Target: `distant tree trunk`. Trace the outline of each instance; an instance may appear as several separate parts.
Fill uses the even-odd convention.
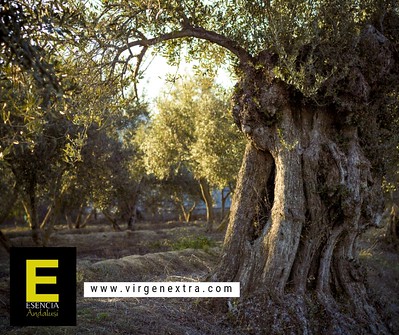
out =
[[[119,210],[122,218],[127,219],[127,229],[132,231],[134,226],[137,220],[138,204],[138,200],[141,187],[143,183],[143,177],[139,182],[132,182],[123,194],[118,200]]]
[[[191,207],[187,209],[186,206],[184,198],[184,195],[180,195],[176,192],[174,192],[172,196],[173,201],[176,206],[176,207],[180,207],[181,212],[181,216],[179,213],[179,220],[182,221],[182,215],[181,217],[182,214],[185,222],[189,222],[191,219],[192,212],[193,212],[196,206],[196,202],[194,201],[192,206]]]
[[[93,215],[93,211],[91,211],[85,215],[81,223],[80,228],[82,228],[86,227],[86,226],[90,219]]]
[[[224,193],[224,189],[222,189],[221,192],[221,217],[220,221],[222,222],[224,220],[225,216],[226,206],[226,202],[228,198],[231,193],[230,189],[228,192]]]
[[[54,204],[52,204],[48,209],[46,214],[41,224],[40,223],[40,228],[43,229],[44,229],[47,224],[51,219],[52,213],[53,212]]]
[[[43,246],[47,246],[53,231],[54,219],[56,210],[55,208],[55,204],[53,203],[49,208],[45,216],[45,217],[40,225],[40,229],[44,233],[42,234]]]
[[[137,210],[136,201],[134,201],[134,204],[130,204],[128,214],[129,212],[129,218],[127,224],[127,229],[129,230],[133,230],[133,228],[137,220]]]
[[[117,231],[121,231],[121,229],[117,222],[117,220],[113,217],[112,217],[110,213],[107,212],[109,211],[103,210],[102,212],[108,221],[110,221],[112,225],[114,230]]]
[[[10,196],[3,200],[7,201],[6,202],[2,207],[2,211],[0,215],[0,225],[4,223],[5,219],[6,220],[17,201],[20,188],[18,183],[15,183],[13,190]]]
[[[93,216],[95,222],[96,221],[98,220],[98,216],[96,208],[93,208],[91,212]]]
[[[399,207],[395,204],[393,204],[391,209],[388,223],[387,227],[386,236],[387,241],[392,244],[399,247]]]
[[[36,178],[32,177],[27,184],[25,192],[26,192],[27,200],[22,202],[23,204],[28,221],[30,228],[32,232],[32,238],[35,244],[40,245],[42,244],[42,239],[40,226],[38,218],[37,209],[36,186]]]
[[[226,203],[228,198],[232,193],[233,188],[230,184],[229,189],[229,191],[225,194],[224,195],[224,190],[222,190],[222,205],[221,220],[219,225],[216,230],[219,232],[225,231],[228,225],[229,219],[229,210],[226,215]]]
[[[5,249],[8,253],[10,253],[11,243],[8,237],[0,230],[0,243]]]
[[[247,147],[235,192],[221,260],[212,277],[216,281],[240,281],[242,296],[253,298],[246,315],[250,315],[249,308],[264,308],[262,316],[269,329],[276,329],[275,334],[295,324],[297,334],[308,334],[315,330],[314,325],[310,326],[309,304],[317,307],[324,320],[316,332],[329,334],[360,333],[380,334],[388,332],[376,311],[369,302],[366,291],[364,274],[359,265],[355,249],[357,236],[369,226],[379,224],[383,205],[379,179],[372,174],[371,165],[361,148],[356,127],[339,122],[333,118],[327,109],[312,107],[297,107],[286,87],[277,81],[266,85],[267,80],[259,76],[245,78],[236,91],[234,113],[236,121],[250,140]],[[263,110],[273,113],[273,107],[278,121],[270,125]],[[243,318],[252,323],[244,313]]]
[[[66,212],[65,214],[65,219],[69,228],[69,229],[73,229],[73,223],[71,218],[70,215],[69,216]]]
[[[225,231],[227,227],[229,222],[229,218],[227,214],[220,223],[218,227],[217,226],[216,231],[221,232]]]
[[[184,203],[182,203],[180,204],[181,208],[184,218],[185,222],[190,222],[192,213],[194,210],[196,206],[196,205],[195,201],[192,206],[188,209],[185,208]]]
[[[128,230],[133,230],[133,226],[134,226],[137,220],[137,199],[135,195],[134,199],[130,199],[130,201],[126,201],[124,205],[123,210],[128,218],[127,227]]]
[[[13,191],[11,195],[5,199],[6,203],[7,204],[3,204],[2,209],[3,209],[0,215],[0,226],[5,222],[9,215],[16,202],[17,202],[19,189],[19,184],[15,182],[14,186]],[[11,247],[11,243],[7,236],[0,230],[0,244],[5,248],[7,252],[9,252]]]
[[[207,181],[203,178],[202,177],[199,181],[202,197],[205,203],[206,207],[207,217],[206,215],[207,223],[207,231],[211,231],[214,219],[213,201],[209,185]]]
[[[74,223],[70,217],[66,216],[68,223],[69,228],[71,229],[74,227],[75,229],[79,229],[84,228],[87,224],[89,220],[93,215],[93,211],[91,211],[85,215],[84,216],[85,209],[85,205],[83,204],[80,205],[79,210]]]
[[[46,246],[53,231],[53,229],[55,224],[55,220],[59,218],[60,213],[63,194],[63,189],[61,185],[62,177],[65,171],[65,168],[59,171],[57,178],[54,179],[53,182],[49,188],[52,190],[52,196],[48,198],[53,199],[44,218],[40,226],[40,229],[45,231],[44,232],[43,244]]]
[[[81,227],[82,217],[84,209],[84,204],[82,203],[79,208],[78,214],[75,221],[75,225],[74,223],[76,229],[79,229]]]
[[[127,223],[127,229],[129,230],[133,230],[133,228],[136,222],[137,215],[132,215],[129,219]]]
[[[46,246],[48,245],[50,238],[54,230],[54,226],[56,223],[56,221],[59,217],[61,209],[61,200],[62,194],[59,194],[58,189],[55,193],[52,205],[50,207],[45,217],[40,226],[40,227],[43,232],[43,245]]]

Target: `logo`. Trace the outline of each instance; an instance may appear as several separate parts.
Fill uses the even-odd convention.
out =
[[[10,322],[12,326],[76,326],[76,248],[68,247],[16,247],[11,249],[10,256]]]

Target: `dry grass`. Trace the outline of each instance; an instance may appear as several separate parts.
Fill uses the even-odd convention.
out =
[[[399,334],[399,252],[394,248],[386,244],[384,240],[385,229],[371,229],[362,238],[360,244],[360,253],[359,251],[360,260],[366,269],[369,287],[372,298],[376,301],[381,311],[385,316],[386,322],[395,333]]]
[[[197,241],[197,236],[204,236],[205,224],[185,224],[175,222],[166,224],[140,224],[135,231],[114,232],[108,226],[90,227],[80,230],[63,229],[56,232],[50,242],[50,246],[76,246],[78,251],[77,272],[77,327],[9,327],[9,272],[8,255],[0,249],[1,274],[0,283],[0,334],[7,334],[194,334],[236,334],[237,332],[225,325],[213,314],[200,308],[196,299],[162,299],[158,298],[128,299],[93,299],[83,298],[83,281],[197,281],[205,277],[217,262],[222,235],[216,232],[200,241],[207,241],[206,247]],[[7,233],[12,239],[13,244],[17,246],[31,246],[32,242],[28,231],[13,229]],[[182,240],[188,247],[192,241],[197,249],[172,250],[178,245],[182,246]],[[200,309],[201,318],[197,317]]]
[[[9,327],[9,266],[8,255],[0,248],[0,334],[9,334],[144,334],[202,335],[207,334],[245,334],[248,330],[243,330],[232,315],[209,312],[206,302],[195,299],[151,298],[131,299],[95,299],[83,298],[83,281],[179,281],[200,280],[206,276],[216,264],[223,235],[219,233],[205,234],[205,224],[185,224],[175,222],[167,224],[139,224],[134,232],[114,232],[107,225],[92,226],[79,230],[62,229],[57,231],[52,238],[51,245],[62,246],[76,246],[78,251],[78,262],[77,327]],[[381,243],[383,231],[375,230],[362,237],[359,247],[360,259],[367,270],[371,293],[378,303],[392,329],[399,334],[399,253]],[[19,229],[7,232],[15,245],[25,246],[32,244],[29,234]],[[197,249],[174,250],[178,245],[196,247]]]

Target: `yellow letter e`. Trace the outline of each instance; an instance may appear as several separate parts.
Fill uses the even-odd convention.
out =
[[[36,268],[58,268],[58,260],[26,260],[26,302],[59,302],[59,294],[36,294],[36,284],[57,284],[57,276],[36,276]]]

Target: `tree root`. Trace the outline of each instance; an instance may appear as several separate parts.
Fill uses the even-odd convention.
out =
[[[349,313],[346,309],[350,302],[337,303],[334,298],[326,294],[307,294],[303,296],[291,293],[279,298],[268,293],[265,293],[252,298],[243,299],[238,302],[228,301],[226,303],[229,309],[227,316],[229,322],[233,322],[237,328],[249,334],[262,334],[275,335],[279,334],[292,335],[314,335],[321,334],[336,335],[349,334],[353,335],[374,334],[391,334],[379,317],[377,312],[367,304],[359,307],[357,312]],[[363,318],[364,310],[366,310],[369,317],[368,321]]]

